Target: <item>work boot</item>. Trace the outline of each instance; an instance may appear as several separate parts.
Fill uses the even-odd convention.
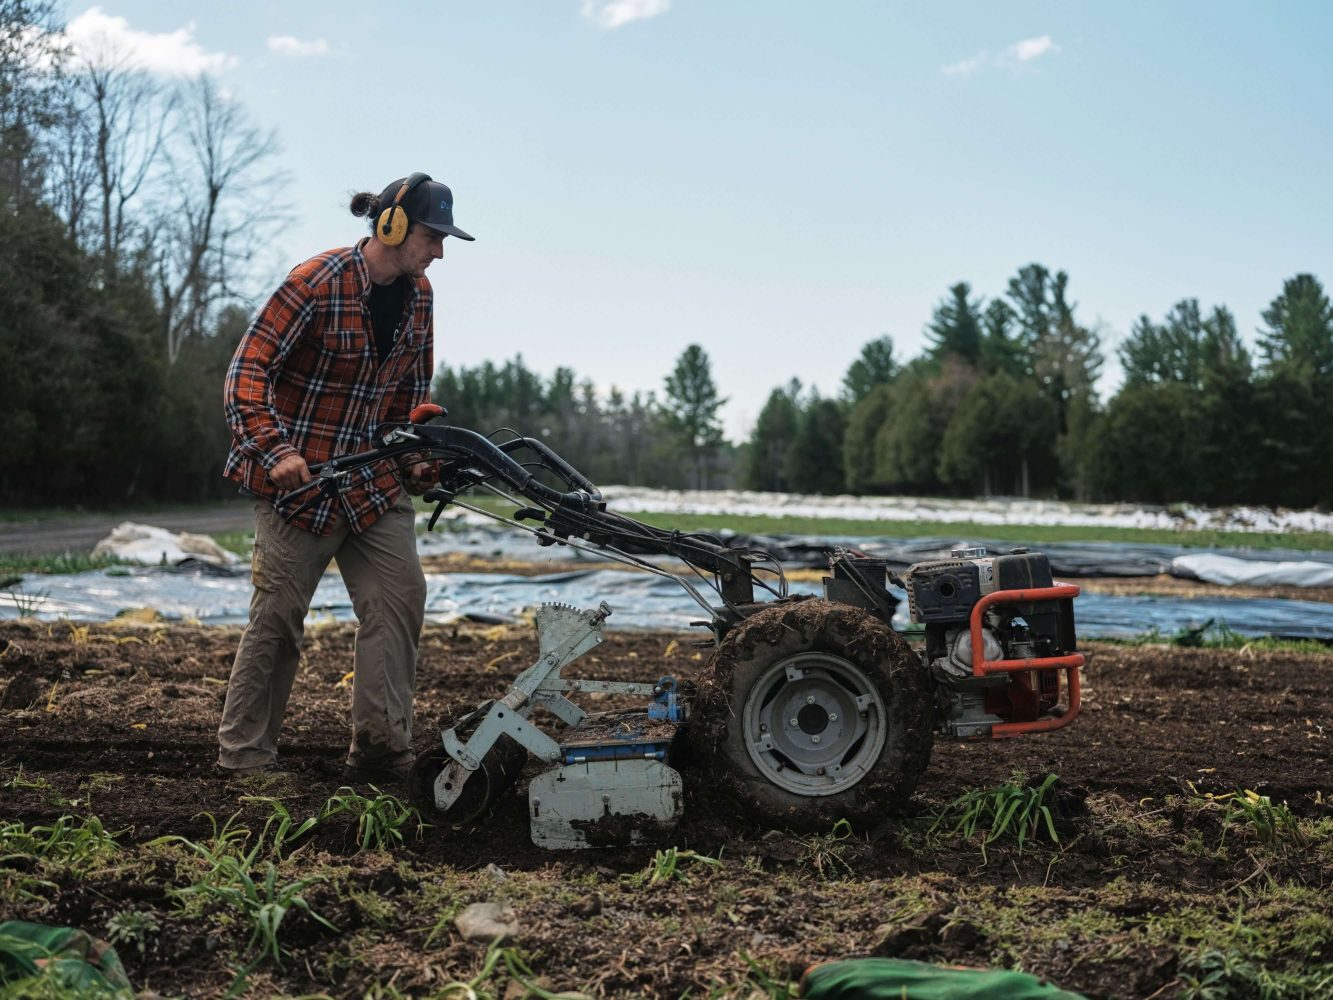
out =
[[[381,790],[393,790],[400,791],[406,788],[411,768],[411,762],[382,761],[369,763],[357,763],[349,762],[343,767],[342,780],[349,785],[356,786],[372,785]]]

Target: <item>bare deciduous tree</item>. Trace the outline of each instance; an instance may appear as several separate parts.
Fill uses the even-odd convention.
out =
[[[279,186],[280,176],[267,168],[278,148],[275,135],[250,124],[242,108],[223,94],[212,80],[203,75],[191,87],[182,106],[180,127],[168,151],[170,195],[159,200],[162,210],[155,218],[153,240],[168,360],[174,364],[185,340],[204,331],[208,319],[225,303],[238,297],[256,248],[265,245],[265,230],[280,223],[271,192]],[[255,199],[263,206],[262,214],[250,208]]]
[[[17,202],[40,194],[43,160],[41,142],[45,133],[58,119],[62,102],[64,82],[60,69],[67,51],[62,38],[55,29],[57,4],[52,0],[0,0],[0,189]]]
[[[175,100],[146,73],[131,69],[123,56],[112,56],[84,59],[78,69],[77,86],[84,102],[100,199],[101,250],[107,260],[118,257],[131,228],[127,223],[126,207],[140,192],[157,164],[172,120]]]
[[[85,221],[90,195],[95,190],[97,173],[85,110],[72,90],[63,102],[59,113],[47,134],[46,143],[48,149],[46,179],[49,201],[59,216],[65,221],[70,238],[83,245],[85,241]]]

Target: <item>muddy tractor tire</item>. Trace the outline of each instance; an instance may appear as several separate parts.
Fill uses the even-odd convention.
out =
[[[743,805],[753,818],[768,826],[827,831],[838,819],[868,823],[892,815],[906,804],[928,764],[933,742],[933,698],[925,666],[902,638],[878,618],[859,608],[821,600],[803,600],[768,608],[728,633],[700,678],[688,730],[698,780]]]

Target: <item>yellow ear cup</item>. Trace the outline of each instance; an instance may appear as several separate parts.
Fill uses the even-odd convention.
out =
[[[431,179],[429,175],[421,172],[415,172],[405,179],[396,194],[391,205],[382,211],[378,218],[375,229],[377,240],[388,246],[396,246],[402,243],[406,237],[410,223],[406,210],[401,207],[401,203],[406,196],[420,184]]]
[[[409,227],[409,223],[406,213],[399,208],[396,200],[393,205],[386,209],[380,214],[376,227],[376,237],[382,243],[389,246],[396,246],[402,243],[406,236]]]

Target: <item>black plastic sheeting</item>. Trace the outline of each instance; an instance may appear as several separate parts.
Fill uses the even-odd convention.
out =
[[[1027,543],[976,538],[923,537],[910,539],[800,536],[771,537],[734,535],[728,538],[729,545],[767,550],[788,565],[826,566],[828,553],[837,547],[864,552],[904,568],[916,562],[947,557],[954,547],[984,548],[987,555],[1003,555],[1021,547],[1046,554],[1056,575],[1072,577],[1119,576],[1138,577],[1171,573],[1174,558],[1204,553],[1257,562],[1318,562],[1333,565],[1333,552],[1278,549],[1206,548],[1159,544],[1111,542],[1037,542]]]

